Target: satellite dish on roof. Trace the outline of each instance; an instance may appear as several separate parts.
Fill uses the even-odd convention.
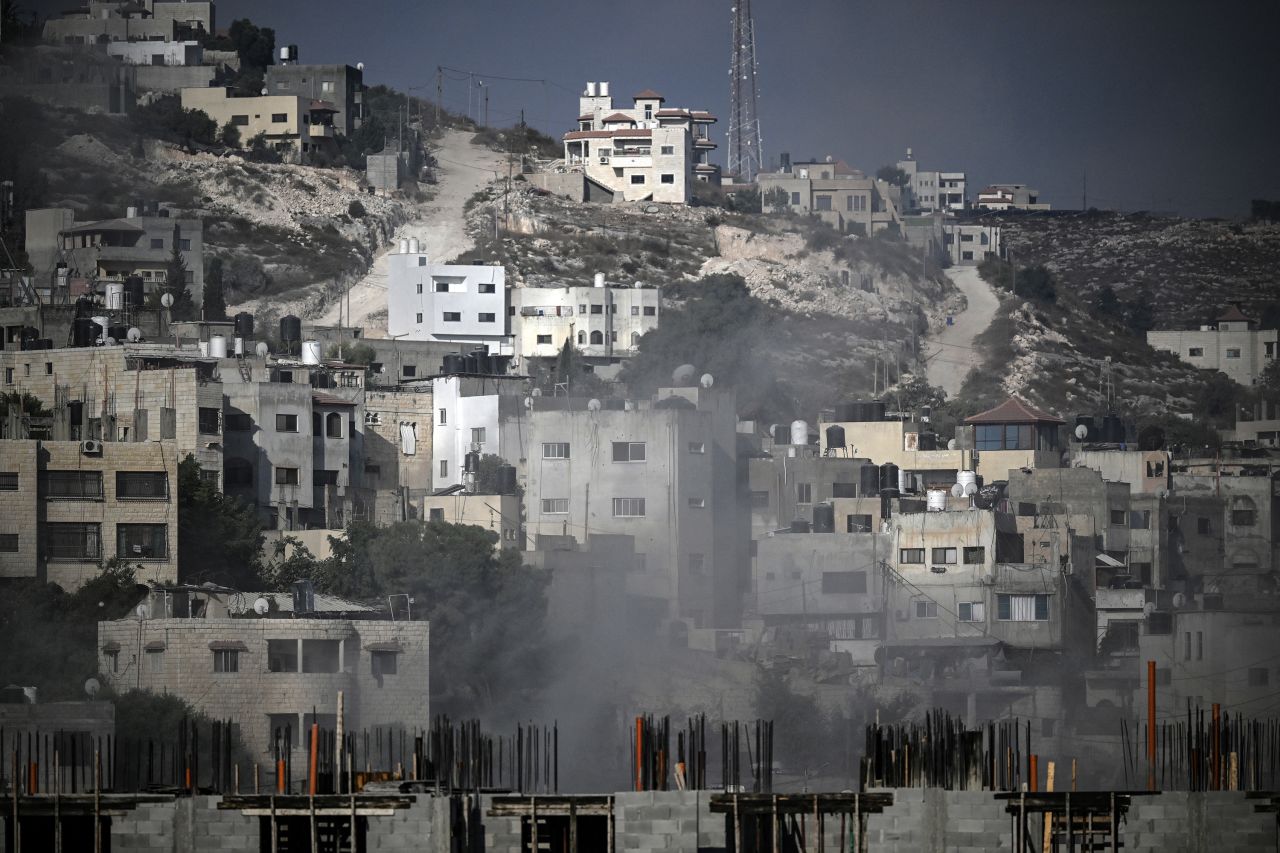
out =
[[[672,376],[673,381],[677,384],[682,384],[692,381],[696,374],[696,368],[691,364],[683,364],[674,369]]]
[[[259,358],[265,358],[269,352],[269,345],[265,342],[258,342],[255,347],[255,352]]]
[[[1175,593],[1172,599],[1172,604],[1174,608],[1182,608],[1185,604],[1186,599],[1184,593],[1178,592],[1180,593]]]
[[[150,618],[150,609],[148,605],[144,603],[140,603],[135,609],[135,614],[140,620],[144,620]]]
[[[964,496],[972,496],[978,493],[978,487],[976,483],[969,483],[964,485]]]
[[[136,327],[131,327],[127,333],[127,339],[131,342],[139,342],[142,338],[142,331]]]
[[[542,389],[538,388],[534,388],[531,392],[531,397],[538,397],[542,396]]]
[[[1143,606],[1143,611],[1146,616],[1152,615],[1156,610],[1156,604],[1153,602],[1148,602]]]
[[[165,292],[160,298],[160,302],[163,307],[167,309],[173,305],[174,299],[172,293]]]
[[[714,383],[714,379],[713,375],[709,373],[705,373],[700,378],[700,385],[704,388],[711,388]]]
[[[524,406],[528,409],[532,409],[534,405],[533,397],[526,397],[524,400]]]
[[[957,440],[953,438],[948,441],[947,446],[947,450],[957,450]]]
[[[98,693],[101,689],[101,684],[95,677],[89,677],[84,684],[84,690],[87,696],[91,699],[95,698]]]
[[[1080,424],[1075,427],[1074,433],[1076,438],[1082,441],[1088,436],[1088,427],[1084,424]]]
[[[105,346],[113,346],[117,345],[118,341],[113,337],[106,337],[104,343]]]
[[[588,401],[587,406],[588,411],[599,411],[602,405],[600,400],[593,398]]]
[[[950,490],[952,496],[958,498],[963,497],[965,493],[965,487],[959,483],[955,483]]]
[[[364,69],[364,63],[362,62],[358,62],[356,68],[357,66],[357,70],[363,71]]]
[[[254,611],[259,615],[266,615],[270,608],[270,601],[264,597],[258,597],[255,601],[253,607]]]

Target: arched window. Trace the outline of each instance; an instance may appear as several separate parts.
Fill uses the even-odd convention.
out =
[[[632,331],[631,336],[631,344],[634,348],[634,346],[638,346],[641,336],[639,332]]]
[[[340,413],[334,412],[326,414],[326,435],[330,438],[342,438],[342,417]]]
[[[579,331],[577,337],[577,343],[580,345],[584,345],[586,342],[586,331]]]
[[[1236,526],[1254,526],[1256,522],[1256,504],[1249,496],[1237,495],[1232,498],[1231,509],[1231,525]]]
[[[597,330],[590,333],[590,344],[604,344],[604,337],[601,331]]]

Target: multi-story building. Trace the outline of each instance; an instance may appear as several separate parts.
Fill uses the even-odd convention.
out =
[[[431,431],[432,466],[433,470],[432,489],[439,490],[459,485],[473,486],[480,456],[495,455],[517,466],[526,453],[522,423],[526,408],[526,377],[489,374],[450,373],[432,379],[432,391],[435,416]]]
[[[633,96],[631,108],[615,107],[606,82],[588,83],[579,103],[578,129],[564,134],[564,162],[566,169],[583,173],[588,180],[605,189],[616,200],[646,200],[682,204],[689,201],[693,180],[719,184],[720,171],[708,159],[717,146],[709,137],[709,127],[717,121],[708,111],[664,107],[665,97],[647,89]]]
[[[68,9],[49,19],[44,23],[43,40],[51,43],[92,45],[107,42],[166,42],[196,39],[216,32],[215,4],[209,0],[141,0],[135,3],[121,3],[114,0],[90,0],[84,6]]]
[[[106,44],[107,54],[118,59],[125,65],[142,66],[197,66],[203,64],[204,52],[200,42],[196,41],[116,41]]]
[[[521,499],[515,494],[490,494],[458,490],[443,494],[427,494],[415,501],[417,519],[476,526],[492,532],[495,537],[494,550],[509,548],[522,549],[524,545],[522,531]]]
[[[870,235],[895,225],[899,219],[897,207],[886,191],[886,186],[841,161],[829,159],[822,162],[785,162],[779,172],[763,172],[756,176],[763,202],[768,210],[774,210],[771,200],[780,191],[785,194],[787,211],[817,216],[843,233],[858,233]]]
[[[212,718],[233,720],[240,728],[239,738],[255,762],[269,763],[276,733],[289,727],[295,749],[304,749],[301,734],[314,722],[330,730],[334,727],[339,692],[344,695],[344,722],[349,731],[429,720],[429,627],[426,621],[395,620],[371,607],[300,589],[290,593],[255,593],[205,587],[157,587],[147,596],[145,615],[98,623],[99,670],[119,693],[137,689],[177,696]]]
[[[1003,248],[1001,244],[1001,230],[1000,226],[950,221],[943,221],[942,226],[942,235],[943,249],[953,265],[974,265],[986,259],[988,255],[1003,257]]]
[[[689,628],[735,627],[747,584],[745,545],[749,541],[745,504],[738,485],[736,418],[733,395],[706,387],[660,389],[652,399],[632,401],[589,401],[575,398],[533,397],[527,414],[520,408],[518,421],[523,450],[518,459],[525,479],[526,528],[535,543],[544,535],[583,537],[596,534],[632,535],[641,563],[627,571],[626,588],[636,612],[657,623],[682,623]]]
[[[904,207],[908,210],[925,213],[940,211],[952,212],[965,210],[968,206],[967,189],[967,177],[965,172],[945,172],[920,170],[909,147],[904,159],[897,162],[897,167],[907,174],[909,180],[904,188]]]
[[[606,285],[603,275],[597,275],[596,286],[530,287],[513,289],[511,293],[511,312],[516,352],[523,358],[557,356],[567,341],[589,358],[609,361],[629,357],[635,353],[641,337],[658,326],[661,307],[661,290],[657,287]]]
[[[335,136],[334,117],[338,111],[332,102],[294,95],[266,95],[251,97],[234,97],[229,89],[222,87],[182,88],[181,97],[183,108],[203,111],[221,127],[231,123],[239,131],[242,145],[258,135],[263,136],[268,146],[292,162],[307,163],[317,158],[335,156],[338,150]]]
[[[365,394],[363,476],[365,487],[374,494],[373,521],[386,524],[411,518],[412,501],[430,493],[432,489],[432,447],[434,411],[432,389],[427,383],[410,383],[398,386],[367,389]]]
[[[140,277],[148,294],[165,284],[167,266],[176,247],[184,262],[188,287],[196,304],[201,305],[204,279],[203,227],[201,219],[178,217],[176,209],[162,205],[145,214],[135,207],[128,208],[122,218],[76,223],[74,210],[66,208],[30,209],[26,214],[27,251],[32,265],[35,290],[47,302],[72,301],[78,296],[95,292],[107,297],[112,287],[122,292],[125,280]]]
[[[314,101],[330,102],[334,107],[333,125],[343,136],[350,136],[361,127],[364,119],[364,106],[365,88],[362,68],[348,65],[302,65],[291,62],[286,64],[273,64],[266,68],[265,85],[270,95],[295,95]]]
[[[1238,383],[1247,386],[1255,384],[1264,371],[1276,358],[1280,329],[1258,329],[1256,321],[1246,316],[1238,307],[1232,305],[1212,324],[1204,325],[1194,330],[1156,330],[1147,332],[1147,343],[1153,348],[1173,353],[1185,362],[1199,368],[1219,370]]]
[[[39,578],[71,592],[97,576],[103,563],[115,557],[136,567],[138,582],[174,583],[178,572],[177,481],[178,450],[173,441],[132,442],[0,440],[0,578]]]
[[[493,353],[511,353],[510,335],[508,329],[508,298],[504,268],[499,265],[431,264],[426,253],[420,251],[416,240],[401,239],[398,252],[388,255],[388,282],[387,287],[388,333],[392,338],[487,346]]]
[[[1051,209],[1051,204],[1039,202],[1039,191],[1024,184],[991,184],[979,193],[975,206],[979,209],[995,211],[1017,210],[1038,211],[1047,211]]]

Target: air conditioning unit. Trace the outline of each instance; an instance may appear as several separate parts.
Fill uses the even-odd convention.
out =
[[[609,164],[610,160],[609,156],[601,156],[599,159],[599,164],[605,165]]]
[[[102,442],[97,440],[86,440],[81,442],[81,451],[83,455],[91,455],[96,456],[102,454]]]

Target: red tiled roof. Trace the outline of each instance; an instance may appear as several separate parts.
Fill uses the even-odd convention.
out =
[[[645,137],[651,137],[652,131],[646,128],[626,128],[612,131],[613,136],[622,138]]]
[[[633,100],[650,100],[655,99],[661,101],[666,101],[663,96],[651,89],[645,89],[634,96]]]
[[[338,397],[314,390],[312,396],[314,404],[329,406],[348,406],[355,407],[355,403]]]
[[[1233,304],[1220,316],[1216,320],[1220,322],[1252,322],[1252,319],[1243,313],[1238,306]]]
[[[563,139],[568,140],[620,137],[625,138],[647,137],[651,136],[651,129],[623,128],[623,129],[591,131],[572,131],[564,134]]]
[[[1015,396],[991,409],[965,419],[965,424],[1012,424],[1043,423],[1062,424],[1066,422],[1051,414],[1035,408]]]
[[[661,109],[656,112],[656,116],[660,118],[669,117],[690,117],[691,114],[688,110],[676,108],[672,108],[668,109]]]
[[[602,119],[603,123],[610,123],[622,121],[629,122],[635,121],[632,117],[619,112],[617,112]]]

